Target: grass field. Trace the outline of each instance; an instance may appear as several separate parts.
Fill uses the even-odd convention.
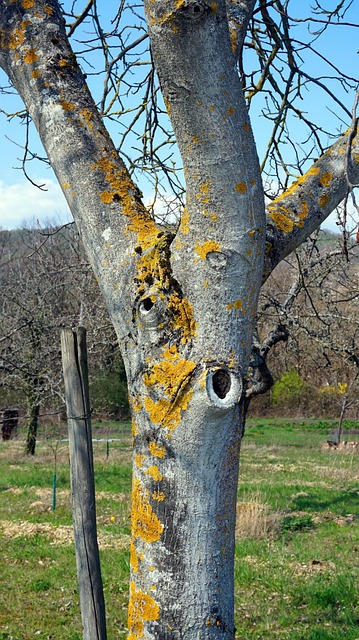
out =
[[[359,455],[324,450],[321,446],[329,436],[330,425],[316,422],[301,424],[258,420],[250,422],[243,442],[237,512],[236,593],[236,615],[237,639],[245,640],[359,640],[358,570],[359,566]],[[23,454],[23,441],[19,440],[0,443],[0,544],[1,562],[0,603],[0,640],[27,640],[34,637],[63,640],[81,640],[81,625],[72,534],[67,443],[39,442],[36,456],[30,459]],[[129,574],[129,558],[131,459],[129,427],[94,425],[94,436],[120,437],[118,441],[94,443],[98,529],[106,604],[109,640],[126,638],[127,585]],[[57,458],[57,502],[55,511],[51,511],[55,451]]]

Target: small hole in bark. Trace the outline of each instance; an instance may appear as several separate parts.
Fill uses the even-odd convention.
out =
[[[145,298],[141,303],[141,309],[147,312],[151,310],[154,304],[151,299],[152,298]]]
[[[213,375],[212,382],[213,386],[213,390],[219,399],[224,399],[229,391],[231,386],[231,379],[229,373],[225,370],[221,369],[216,371]]]

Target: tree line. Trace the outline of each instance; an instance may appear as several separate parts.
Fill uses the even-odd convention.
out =
[[[64,416],[64,399],[59,334],[62,327],[83,325],[87,327],[92,402],[94,413],[99,417],[129,419],[126,377],[117,339],[97,283],[74,225],[57,226],[53,223],[42,229],[31,228],[0,232],[2,304],[1,308],[0,407],[20,407],[20,416],[28,431],[27,449],[31,454],[35,451],[38,422],[55,423]],[[354,241],[349,241],[350,255],[345,255],[341,236],[320,231],[311,237],[293,256],[280,264],[262,290],[258,313],[258,330],[252,348],[253,357],[249,373],[249,396],[257,399],[251,405],[251,415],[338,417],[343,409],[346,417],[357,417],[359,356],[358,283],[359,263],[357,246]]]

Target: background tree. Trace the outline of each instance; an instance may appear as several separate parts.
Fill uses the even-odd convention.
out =
[[[106,58],[104,92],[98,109],[90,95],[83,74],[70,47],[60,6],[55,0],[25,0],[11,3],[0,1],[1,42],[0,63],[26,105],[69,204],[114,323],[126,369],[133,415],[134,457],[129,638],[154,637],[234,638],[233,579],[234,529],[239,449],[244,427],[246,382],[260,285],[277,264],[313,232],[357,182],[359,169],[355,117],[329,88],[330,78],[312,79],[303,71],[304,46],[290,34],[296,20],[289,15],[289,3],[189,0],[145,2],[144,7],[121,4],[110,29],[102,29],[98,3],[90,2],[71,19],[68,33],[76,37],[78,60],[87,54],[95,60],[99,44]],[[186,185],[186,206],[175,234],[153,219],[103,123],[102,115],[118,105],[137,80],[133,75],[135,66],[147,61],[136,56],[136,47],[144,44],[146,24],[151,43],[151,56],[182,159]],[[155,188],[159,167],[172,189],[174,172],[157,149],[166,147],[168,126],[159,124],[161,109],[152,65],[148,64],[149,76],[138,83],[138,91],[148,86],[148,93],[125,130],[136,132],[137,114],[144,114],[146,125],[140,156],[144,168],[153,167]],[[274,124],[264,170],[274,163],[275,191],[290,184],[294,164],[302,171],[305,161],[321,156],[297,182],[267,205],[267,223],[261,173],[245,98],[269,89],[267,114]],[[322,154],[325,132],[310,122],[297,104],[311,81],[321,88],[343,112],[350,130]],[[293,114],[304,124],[308,142],[302,155],[294,146],[287,162],[282,159],[281,143],[292,139],[282,117]],[[311,18],[323,34],[330,24],[339,24],[350,5],[342,2],[330,12],[317,3]],[[87,46],[76,31],[88,16],[96,33]],[[331,66],[335,79],[347,89],[356,87],[357,80]],[[124,42],[126,10],[130,12],[137,41]],[[119,69],[129,50],[134,57],[122,74]],[[242,53],[249,27],[249,57]],[[313,53],[313,41],[305,46]]]
[[[88,327],[90,361],[94,363],[91,383],[95,408],[117,416],[121,411],[126,415],[126,394],[123,388],[125,378],[115,335],[104,305],[99,297],[98,287],[83,250],[82,244],[75,229],[48,225],[47,229],[30,229],[13,232],[0,231],[1,251],[1,276],[2,302],[0,313],[2,334],[0,340],[0,384],[2,404],[15,403],[17,407],[25,404],[23,409],[27,422],[27,453],[35,454],[37,432],[40,414],[61,414],[64,402],[63,384],[61,372],[61,358],[58,340],[60,328],[66,324],[74,326],[82,323]],[[118,389],[113,390],[115,379]]]

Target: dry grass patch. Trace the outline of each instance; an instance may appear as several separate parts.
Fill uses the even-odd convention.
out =
[[[270,508],[268,504],[264,503],[260,493],[255,493],[244,496],[243,500],[237,503],[236,514],[236,538],[262,539],[274,536],[279,530],[280,519],[279,515]]]
[[[67,546],[74,543],[73,527],[69,525],[62,525],[54,526],[48,523],[32,523],[28,521],[12,521],[2,520],[0,523],[0,532],[4,538],[12,539],[22,537],[30,538],[39,535],[46,535],[50,540],[50,545],[62,545]],[[130,536],[123,534],[110,534],[102,532],[98,532],[98,541],[100,549],[112,548],[117,550],[124,549],[128,549]]]

